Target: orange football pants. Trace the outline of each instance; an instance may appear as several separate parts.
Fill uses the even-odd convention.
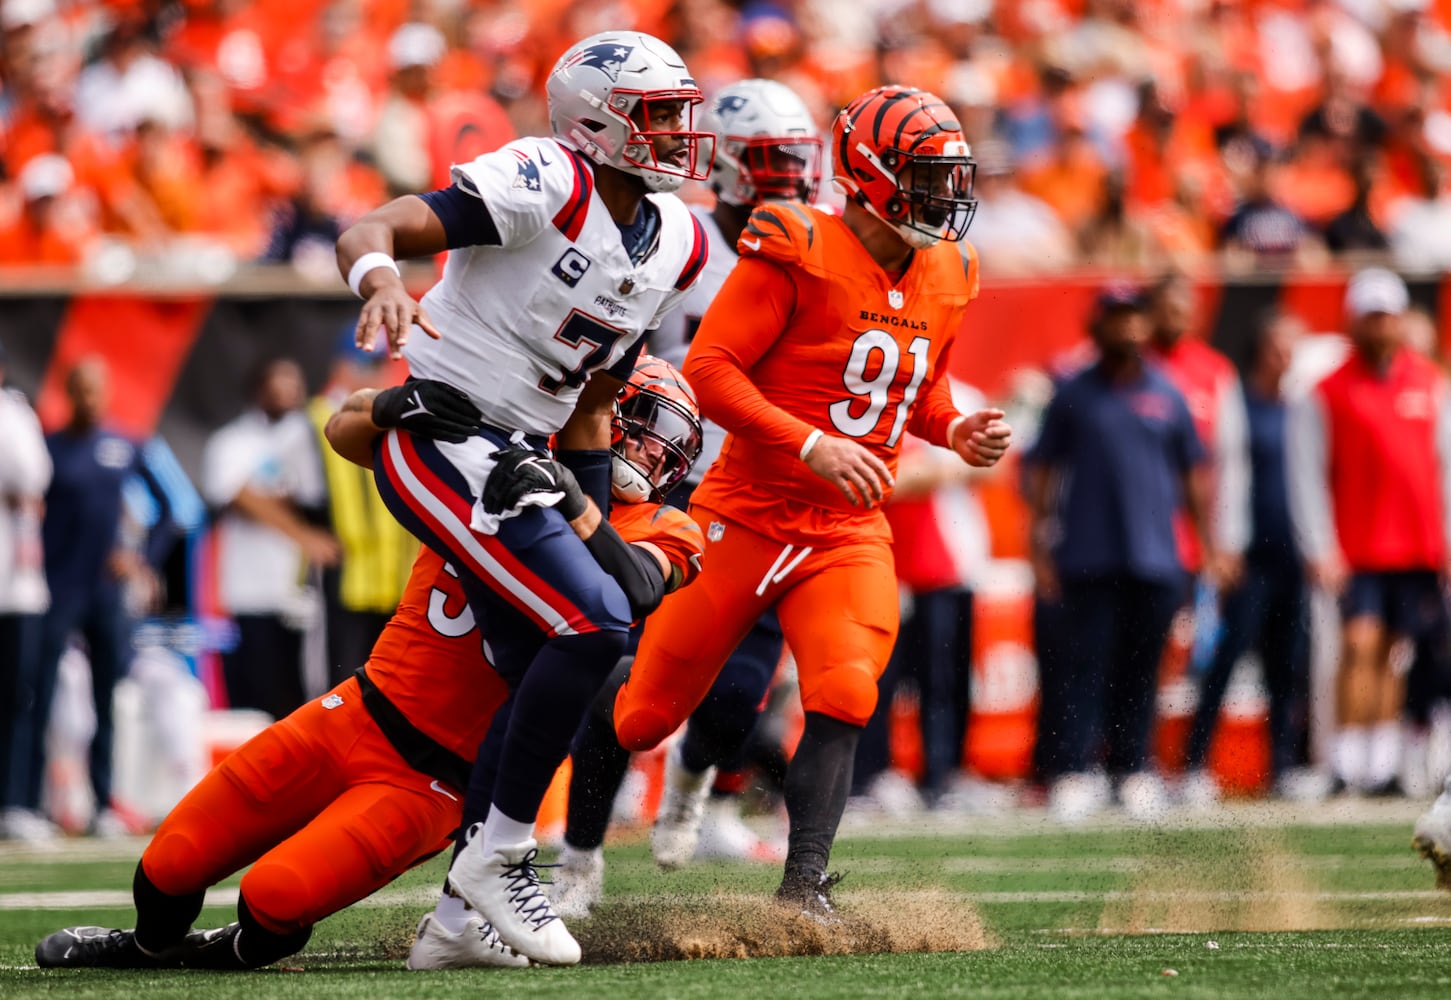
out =
[[[695,507],[691,513],[706,531],[707,541],[700,578],[667,598],[648,619],[629,676],[615,698],[614,721],[619,742],[632,752],[652,748],[669,736],[699,705],[731,653],[764,611],[773,605],[797,666],[803,709],[864,726],[876,705],[878,681],[891,655],[899,623],[899,598],[893,558],[889,545],[882,542],[847,543],[820,548],[793,546],[766,537],[706,509]]]
[[[301,930],[371,894],[409,868],[448,847],[462,818],[462,791],[445,786],[409,767],[378,729],[363,704],[357,680],[350,678],[324,697],[311,701],[231,753],[183,798],[162,823],[140,861],[148,877],[163,892],[179,896],[198,892],[251,864],[240,885],[249,908],[263,927],[279,935]]]

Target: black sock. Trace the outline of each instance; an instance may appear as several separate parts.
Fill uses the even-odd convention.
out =
[[[813,884],[825,873],[834,839],[843,813],[850,788],[856,743],[862,728],[819,713],[807,712],[802,737],[787,772],[785,790],[785,799],[790,825],[785,881],[803,879]]]
[[[535,656],[517,690],[500,758],[492,802],[505,815],[517,821],[533,820],[557,769],[568,753],[570,744],[591,703],[626,649],[628,635],[621,631],[599,631],[553,638]]]
[[[602,846],[611,816],[614,802],[629,767],[630,752],[620,746],[613,727],[612,714],[614,698],[628,671],[631,658],[626,657],[620,664],[595,699],[570,748],[573,762],[566,817],[565,842],[570,847],[589,850]]]
[[[312,926],[286,934],[278,934],[260,926],[243,897],[238,898],[238,921],[218,930],[190,935],[188,939],[188,951],[183,960],[185,967],[218,971],[243,971],[261,968],[300,951],[311,937]]]
[[[157,955],[169,948],[181,944],[202,909],[205,890],[182,896],[169,895],[158,889],[146,874],[143,866],[139,861],[133,879],[133,897],[137,913],[135,932],[136,944],[149,955]]]

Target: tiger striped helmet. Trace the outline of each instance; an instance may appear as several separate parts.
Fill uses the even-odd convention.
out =
[[[955,115],[941,99],[926,91],[893,84],[873,89],[851,101],[838,115],[833,126],[834,178],[850,199],[892,227],[911,247],[926,248],[941,240],[962,240],[976,211],[973,187],[976,166]]]
[[[698,403],[685,377],[667,361],[643,353],[638,359],[630,377],[615,399],[611,441],[613,496],[621,502],[636,503],[659,499],[686,476],[702,450],[702,432]]]

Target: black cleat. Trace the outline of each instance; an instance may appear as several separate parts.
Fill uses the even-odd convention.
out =
[[[81,968],[148,969],[181,967],[179,962],[169,961],[167,956],[151,956],[142,951],[135,943],[134,931],[91,926],[81,926],[64,929],[49,935],[36,946],[35,955],[37,965],[43,968]]]
[[[826,926],[835,926],[842,922],[831,898],[832,889],[844,878],[841,873],[787,873],[774,895],[778,903],[798,910],[804,916]]]

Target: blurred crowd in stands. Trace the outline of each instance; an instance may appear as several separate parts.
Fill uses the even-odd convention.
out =
[[[943,95],[957,109],[978,159],[982,207],[971,234],[991,271],[1196,267],[1217,258],[1235,270],[1314,264],[1330,253],[1389,254],[1401,270],[1441,269],[1451,262],[1451,209],[1444,178],[1451,147],[1446,71],[1451,65],[1451,3],[1446,0],[864,0],[613,0],[3,0],[0,17],[0,263],[87,264],[99,280],[125,280],[141,264],[198,278],[224,279],[239,261],[283,261],[331,283],[331,244],[339,229],[387,195],[442,186],[449,166],[518,135],[546,131],[542,79],[570,40],[606,27],[633,26],[673,41],[707,93],[748,75],[781,79],[806,98],[824,124],[846,98],[876,83],[905,81]]]

